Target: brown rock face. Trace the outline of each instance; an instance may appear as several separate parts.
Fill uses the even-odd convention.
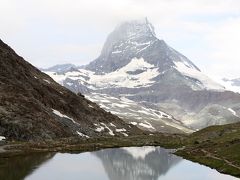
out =
[[[116,129],[124,128],[128,135],[133,133],[140,132],[137,128],[127,125],[119,118],[111,114],[106,112],[94,103],[87,100],[80,94],[77,95],[56,83],[47,75],[41,72],[36,68],[27,62],[21,57],[16,54],[11,48],[0,40],[0,135],[4,136],[8,139],[27,140],[37,140],[50,139],[73,136],[77,136],[81,137],[80,133],[91,137],[98,136],[103,136],[113,134],[117,136],[123,136],[125,133],[116,132]],[[102,130],[95,130],[98,128]]]

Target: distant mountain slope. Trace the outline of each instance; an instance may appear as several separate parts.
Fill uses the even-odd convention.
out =
[[[91,93],[86,95],[86,98],[98,104],[104,109],[116,115],[133,125],[135,125],[140,128],[146,130],[153,132],[159,131],[165,133],[191,133],[194,131],[184,126],[184,124],[179,121],[175,119],[170,115],[169,115],[162,111],[147,107],[139,103],[130,100],[124,97],[114,97],[104,94],[95,93]]]
[[[41,71],[51,71],[59,73],[62,73],[70,71],[74,69],[78,69],[76,68],[78,67],[72,64],[58,64],[60,65],[56,65],[49,68],[40,68]]]
[[[99,57],[84,67],[62,73],[54,72],[47,72],[51,77],[64,86],[75,92],[81,92],[87,95],[93,92],[116,97],[124,97],[144,106],[152,109],[159,110],[171,115],[182,122],[187,126],[194,129],[200,129],[211,125],[231,123],[240,121],[240,95],[230,91],[225,90],[224,86],[217,83],[201,72],[199,68],[186,57],[169,46],[164,41],[157,38],[155,34],[154,29],[147,19],[125,22],[116,27],[113,32],[109,35],[104,45],[101,53]],[[169,122],[165,121],[166,125]]]
[[[222,79],[222,84],[229,90],[240,93],[240,78],[231,79],[227,79],[226,78]]]
[[[4,136],[8,139],[27,140],[36,140],[51,139],[63,137],[76,136],[83,138],[86,138],[100,136],[126,136],[130,134],[140,132],[135,126],[125,124],[123,121],[116,116],[106,112],[97,105],[84,98],[81,94],[76,95],[67,89],[61,86],[51,78],[34,67],[19,56],[8,46],[0,40],[0,135]]]

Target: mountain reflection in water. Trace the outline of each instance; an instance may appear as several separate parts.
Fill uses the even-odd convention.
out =
[[[128,147],[130,148],[111,149],[100,151],[94,152],[95,155],[100,158],[106,171],[108,175],[110,180],[157,180],[159,176],[166,174],[170,168],[176,164],[181,161],[181,158],[174,155],[170,154],[168,150],[158,147]]]

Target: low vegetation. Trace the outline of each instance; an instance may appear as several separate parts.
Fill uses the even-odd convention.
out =
[[[185,139],[183,143],[185,146],[185,148],[176,152],[176,154],[181,156],[187,159],[204,164],[210,167],[217,169],[219,172],[233,175],[240,178],[240,123],[235,124],[231,124],[222,126],[214,126],[206,128],[198,132],[194,133]]]
[[[240,178],[240,155],[239,151],[240,147],[240,123],[234,124],[220,126],[212,126],[192,134],[188,136],[175,134],[164,134],[158,133],[150,135],[141,135],[126,137],[107,137],[83,139],[74,137],[72,138],[64,138],[53,141],[49,140],[41,142],[20,142],[14,141],[10,142],[6,142],[0,146],[0,158],[6,158],[18,155],[25,155],[29,153],[42,152],[76,152],[93,151],[105,148],[110,148],[134,146],[158,146],[177,149],[176,154],[192,161],[198,162],[218,170],[219,172],[229,174]]]
[[[1,150],[0,157],[6,157],[35,152],[68,152],[75,151],[80,152],[89,151],[93,151],[105,148],[127,147],[132,146],[160,146],[168,148],[177,148],[182,146],[181,142],[183,138],[182,135],[166,135],[158,133],[160,134],[146,135],[142,135],[126,137],[105,137],[84,139],[75,137],[71,138],[65,138],[59,139],[54,141],[50,140],[39,142],[21,142],[17,141],[7,142],[1,146]]]

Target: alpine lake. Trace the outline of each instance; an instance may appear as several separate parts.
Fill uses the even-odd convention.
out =
[[[173,150],[170,150],[159,147],[149,146],[145,146],[141,147],[129,147],[105,149],[91,152],[75,153],[34,153],[26,155],[21,155],[6,159],[2,159],[0,162],[0,180],[18,180],[22,179],[29,180],[54,180],[52,179],[61,180],[99,180],[175,180],[173,179],[182,180],[234,180],[239,178],[228,175],[222,174],[215,170],[200,164],[189,161],[172,154]]]

